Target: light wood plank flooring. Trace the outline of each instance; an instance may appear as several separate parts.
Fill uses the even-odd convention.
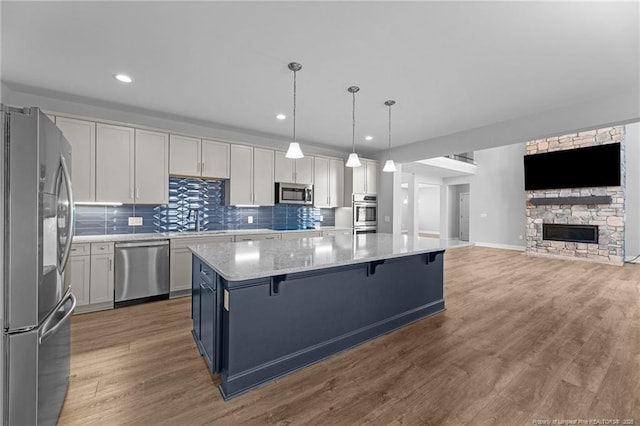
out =
[[[190,298],[186,298],[74,316],[70,386],[59,425],[96,425],[325,424],[329,425],[388,424],[462,425],[467,424],[531,425],[534,419],[634,419],[640,425],[640,265],[611,266],[571,261],[530,258],[520,252],[472,247],[447,251],[445,259],[445,289],[446,311],[364,344],[224,403],[217,389],[218,379],[210,375],[190,335]]]

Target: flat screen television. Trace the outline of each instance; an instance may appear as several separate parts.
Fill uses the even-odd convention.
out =
[[[525,190],[533,190],[611,186],[619,186],[621,178],[620,159],[620,142],[602,145],[557,151],[524,156]]]

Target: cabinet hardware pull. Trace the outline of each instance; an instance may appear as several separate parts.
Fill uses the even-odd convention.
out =
[[[113,270],[112,269],[112,259],[109,259],[109,271]]]
[[[136,198],[139,198],[140,197],[139,192],[139,188],[136,188]]]
[[[204,173],[204,169],[205,163],[203,162],[201,162],[201,173]]]
[[[134,189],[132,188],[130,188],[130,199],[134,199]]]

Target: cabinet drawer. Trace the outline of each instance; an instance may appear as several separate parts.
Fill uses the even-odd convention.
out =
[[[304,231],[302,232],[291,232],[283,233],[281,239],[294,239],[305,238],[320,237],[321,235],[321,231]]]
[[[332,230],[330,231],[323,231],[323,236],[328,236],[347,235],[352,235],[353,233],[353,231],[347,230]]]
[[[114,243],[92,243],[91,246],[91,254],[94,255],[113,253],[114,251]]]
[[[209,267],[203,263],[199,261],[200,273],[201,276],[208,284],[213,285],[214,273],[214,271]]]
[[[90,244],[88,243],[81,243],[77,244],[72,244],[70,251],[70,256],[72,257],[85,255],[89,255],[90,253]]]
[[[239,235],[235,236],[235,241],[238,242],[244,241],[267,240],[277,240],[281,239],[281,234],[277,233],[270,233],[266,234],[251,234]]]
[[[179,249],[186,248],[191,245],[206,244],[210,243],[225,242],[234,242],[234,237],[230,235],[209,236],[205,235],[203,236],[197,236],[185,238],[175,238],[170,240],[171,248],[174,249]]]

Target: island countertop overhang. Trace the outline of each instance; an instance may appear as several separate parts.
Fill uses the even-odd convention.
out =
[[[466,242],[442,240],[427,238],[411,238],[405,235],[379,233],[375,234],[347,235],[280,240],[269,240],[228,243],[214,243],[189,246],[192,253],[227,281],[241,281],[356,264],[427,253],[439,252],[452,248],[468,246]]]

